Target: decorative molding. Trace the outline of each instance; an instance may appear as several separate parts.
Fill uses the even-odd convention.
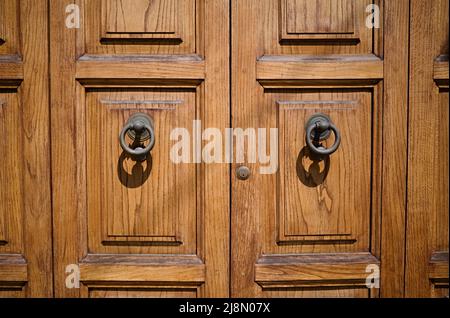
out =
[[[321,56],[311,55],[264,55],[257,60],[257,79],[261,85],[265,88],[305,87],[314,86],[329,86],[372,87],[382,80],[384,76],[384,63],[380,58],[374,55],[325,55]]]
[[[441,55],[435,60],[433,68],[433,78],[436,83],[440,89],[448,89],[449,87],[449,56],[447,55]]]
[[[436,285],[447,286],[448,289],[449,279],[449,251],[440,251],[438,252],[434,252],[431,257],[428,267],[428,274],[430,281]]]
[[[206,276],[206,267],[202,260],[196,255],[125,255],[121,254],[107,255],[103,254],[99,255],[94,254],[90,254],[81,260],[80,265],[80,280],[87,285],[94,285],[125,282],[126,284],[155,285],[163,282],[165,287],[171,284],[179,285],[200,286],[205,282]]]
[[[0,254],[0,287],[6,285],[10,288],[16,288],[21,289],[25,285],[28,280],[28,268],[27,263],[23,255],[19,254]]]
[[[125,86],[144,87],[163,87],[196,88],[205,78],[205,61],[197,55],[163,56],[145,56],[137,58],[134,56],[122,56],[118,57],[110,56],[84,55],[76,62],[76,79],[82,84],[87,87],[121,87]]]
[[[362,107],[368,107],[357,97],[351,96],[356,99],[340,100],[277,100],[277,124],[280,129],[279,137],[280,153],[279,161],[280,167],[277,174],[279,198],[277,202],[277,245],[288,245],[355,244],[362,230],[354,227],[352,222],[349,226],[340,223],[338,219],[353,219],[352,212],[332,207],[336,206],[331,203],[332,199],[328,195],[329,188],[333,186],[325,183],[328,173],[329,161],[324,161],[321,168],[325,176],[312,176],[306,168],[301,175],[298,162],[303,162],[304,158],[297,158],[297,172],[295,176],[290,175],[295,168],[290,166],[290,161],[295,160],[291,149],[295,149],[295,156],[301,151],[303,144],[298,140],[303,132],[304,128],[293,128],[296,121],[305,122],[308,118],[304,115],[321,112],[338,112],[355,111]],[[309,196],[301,197],[298,193],[308,190],[307,186],[318,190],[321,194],[317,197],[318,207],[309,203],[293,205],[289,202],[306,202],[310,199],[302,200]],[[321,225],[319,230],[314,223],[309,224],[313,219],[318,217],[316,213],[323,213],[323,224],[331,225]],[[292,188],[291,193],[286,188]],[[316,195],[315,191],[310,195]],[[357,217],[363,217],[359,213]],[[289,187],[284,186],[289,183]]]
[[[184,100],[101,100],[100,102],[104,105],[108,106],[109,109],[114,110],[134,110],[138,109],[143,110],[158,110],[171,111],[176,110],[176,106],[184,103]]]
[[[332,42],[356,44],[360,41],[359,27],[354,0],[337,0],[333,1],[315,0],[279,0],[279,35],[281,44],[285,44],[301,42]],[[313,17],[315,20],[308,20],[308,17]],[[329,23],[323,23],[324,20]],[[330,9],[329,5],[333,5]],[[323,16],[328,14],[328,17]]]
[[[23,62],[21,58],[17,55],[0,55],[0,88],[8,88],[17,89],[21,84],[24,78],[24,71]]]
[[[155,1],[131,0],[135,2],[133,6],[127,5],[123,5],[117,0],[102,0],[102,24],[101,43],[127,43],[131,42],[156,44],[160,43],[179,44],[183,42],[181,33],[185,23],[195,17],[188,17],[179,14],[179,10],[183,10],[182,6],[191,6],[195,3],[189,0],[181,5],[175,0],[159,0]],[[127,12],[123,11],[132,8],[139,12]],[[154,6],[152,9],[148,6]],[[142,15],[139,18],[138,14]],[[161,14],[162,16],[155,16]]]
[[[368,273],[366,271],[367,265],[380,265],[380,261],[375,256],[370,253],[337,253],[333,254],[322,254],[264,255],[256,262],[255,269],[255,280],[262,288],[297,288],[320,287],[339,287],[344,286],[361,287],[365,287]]]

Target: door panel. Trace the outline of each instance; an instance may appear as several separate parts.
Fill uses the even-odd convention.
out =
[[[261,164],[248,164],[253,175],[245,182],[232,176],[232,276],[231,292],[234,297],[353,297],[403,296],[404,245],[405,190],[406,170],[406,135],[408,68],[408,1],[375,1],[381,11],[380,29],[366,27],[367,7],[373,1],[297,1],[292,0],[236,1],[232,3],[232,51],[237,53],[232,56],[233,127],[252,128],[278,128],[279,154],[279,171],[275,174],[259,174]],[[341,132],[342,142],[337,152],[324,158],[313,156],[306,144],[305,124],[316,112],[328,115]],[[367,269],[381,267],[381,290],[366,288]],[[335,141],[331,137],[323,145],[330,147]],[[241,165],[235,164],[232,171]]]
[[[44,1],[5,0],[0,2],[0,151],[1,159],[0,164],[0,297],[52,297],[52,292],[51,215],[49,137],[48,84],[47,7]]]
[[[229,125],[229,50],[229,33],[223,26],[228,25],[229,13],[228,0],[203,1],[189,0],[131,1],[100,0],[77,1],[84,22],[79,29],[64,28],[65,18],[58,13],[65,11],[65,4],[57,0],[51,0],[52,82],[52,119],[59,133],[52,135],[54,200],[55,258],[55,295],[61,297],[228,297],[229,215],[228,168],[226,164],[208,165],[190,163],[176,164],[170,157],[174,143],[170,133],[181,127],[189,136],[190,158],[194,157],[192,147],[201,144],[194,131],[193,120],[201,120],[201,126],[223,129]],[[142,162],[127,156],[120,146],[118,136],[130,117],[141,112],[151,117],[154,123],[155,145],[149,158]],[[70,289],[65,286],[65,267],[71,264],[79,265],[81,289]],[[127,144],[133,143],[127,135]]]
[[[449,204],[448,189],[449,157],[448,153],[449,145],[449,117],[448,108],[449,64],[448,60],[449,48],[448,18],[449,2],[445,0],[434,1],[432,7],[425,1],[416,0],[412,2],[411,38],[410,115],[411,123],[409,133],[410,139],[409,148],[408,203],[406,289],[406,297],[444,297],[449,295],[448,270],[448,230]]]

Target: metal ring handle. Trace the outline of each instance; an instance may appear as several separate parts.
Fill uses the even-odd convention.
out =
[[[145,159],[148,155],[153,149],[155,145],[155,135],[153,126],[151,118],[144,114],[136,114],[129,119],[128,122],[122,130],[119,137],[120,144],[123,150],[129,155],[134,158],[141,159]],[[142,141],[138,138],[146,132],[147,132],[149,136],[149,144],[144,148],[138,147],[135,149],[130,148],[126,143],[126,136],[129,131],[133,131],[135,136],[139,139],[138,142]]]
[[[312,153],[322,156],[328,156],[336,152],[340,146],[341,140],[341,135],[339,130],[331,121],[328,117],[322,114],[319,114],[312,117],[308,122],[306,132],[306,141],[308,146]],[[315,146],[311,136],[316,129],[320,133],[319,140],[325,140],[330,136],[329,131],[333,132],[335,136],[335,141],[332,147],[328,148],[319,147]],[[327,136],[321,139],[320,136]]]

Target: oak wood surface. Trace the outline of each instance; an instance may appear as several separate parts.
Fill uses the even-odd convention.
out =
[[[202,120],[202,126],[223,129],[229,125],[229,51],[229,35],[228,31],[229,5],[225,0],[194,1],[116,1],[112,0],[78,1],[84,22],[79,30],[64,29],[65,17],[56,13],[64,11],[64,5],[60,0],[50,0],[52,84],[51,110],[54,128],[62,133],[52,135],[53,177],[55,295],[59,297],[167,297],[171,296],[208,297],[226,297],[229,293],[229,214],[228,165],[174,164],[169,157],[171,145],[170,134],[175,127],[186,128],[192,134],[194,119]],[[124,157],[117,137],[129,117],[136,112],[146,112],[155,121],[156,143],[150,160],[140,164]],[[69,264],[81,264],[81,289],[65,289],[65,267]]]
[[[376,1],[381,9],[381,29],[370,29],[365,27],[365,18],[360,15],[370,2],[360,1],[313,1],[232,1],[232,52],[239,52],[232,56],[232,99],[233,127],[279,127],[279,159],[280,169],[276,175],[259,175],[260,164],[246,164],[252,172],[250,179],[242,181],[232,177],[232,256],[231,295],[237,297],[378,297],[379,291],[365,289],[360,266],[357,284],[345,284],[347,273],[354,273],[351,262],[339,264],[343,286],[319,280],[312,289],[298,283],[303,278],[301,269],[293,265],[270,265],[270,272],[278,277],[271,289],[256,283],[254,278],[269,274],[261,271],[260,257],[296,255],[300,257],[306,253],[332,254],[369,252],[375,265],[381,265],[381,295],[403,296],[406,189],[406,130],[408,83],[408,25],[409,1]],[[324,109],[341,129],[344,141],[337,153],[330,156],[328,172],[326,161],[313,164],[300,159],[305,145],[304,126],[309,116]],[[306,6],[316,13],[316,19],[306,26],[299,21],[308,21]],[[343,106],[350,101],[357,101],[354,112]],[[334,281],[339,279],[339,273],[329,269]],[[332,5],[342,6],[343,10],[330,10]],[[363,191],[355,196],[348,194]],[[362,154],[357,159],[355,152]]]
[[[53,297],[52,266],[51,206],[50,181],[49,101],[48,62],[48,10],[46,0],[5,0],[0,2],[0,129],[2,139],[0,143],[2,161],[0,165],[0,297]]]
[[[428,1],[412,0],[411,5],[410,90],[408,174],[408,203],[405,290],[405,297],[443,297],[448,296],[448,221],[449,199],[448,195],[449,185],[448,175],[449,171],[449,140],[448,131],[449,127],[448,96],[448,18],[449,2],[444,0],[435,1],[431,7]],[[440,282],[432,281],[435,275],[440,276]],[[434,258],[435,255],[447,256]],[[447,274],[442,275],[446,268]]]

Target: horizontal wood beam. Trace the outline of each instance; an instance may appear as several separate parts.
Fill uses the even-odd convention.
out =
[[[24,70],[23,63],[20,57],[13,55],[6,55],[4,56],[0,56],[0,87],[7,88],[17,88],[23,80],[24,76]]]
[[[166,80],[172,82],[200,82],[205,79],[205,61],[197,55],[167,56],[143,56],[139,57],[133,56],[101,56],[87,55],[81,57],[76,64],[76,77],[80,82],[92,83],[96,80],[100,81],[111,80],[117,82],[128,84],[133,83],[141,83]]]
[[[22,255],[18,254],[0,254],[0,287],[4,283],[17,283],[22,285],[28,281],[27,263],[25,259]]]
[[[308,254],[287,256],[285,255],[267,255],[260,258],[255,266],[255,281],[264,288],[302,287],[319,286],[365,286],[367,276],[371,273],[366,272],[367,266],[371,264],[377,265],[381,264],[376,257],[369,253],[343,253],[341,254]]]
[[[265,55],[258,59],[257,64],[257,80],[265,87],[288,86],[326,85],[328,83],[335,85],[339,84],[351,86],[365,84],[363,85],[372,84],[372,86],[384,78],[383,60],[373,55],[349,55],[345,56],[333,55],[314,56],[310,55],[298,55],[294,56],[276,55]]]
[[[449,86],[449,62],[448,55],[441,55],[435,60],[433,70],[433,77],[435,81],[440,88],[448,88]]]
[[[196,255],[164,256],[138,256],[116,255],[89,255],[80,262],[80,280],[85,283],[111,282],[158,283],[168,283],[202,285],[205,281],[205,265]]]
[[[449,255],[448,251],[446,252],[437,252],[433,253],[431,259],[429,263],[429,279],[434,282],[439,281],[446,281],[448,285],[449,275]]]

